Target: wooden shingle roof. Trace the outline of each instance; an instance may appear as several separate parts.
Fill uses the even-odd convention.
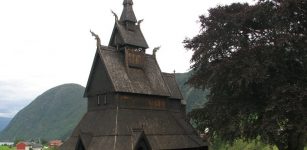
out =
[[[124,8],[121,15],[120,21],[130,21],[134,23],[138,22],[137,21],[137,20],[134,13],[132,6],[133,4],[132,0],[124,0],[124,3],[123,1]]]
[[[183,99],[183,97],[176,81],[175,75],[174,74],[166,73],[161,74],[163,75],[163,78],[165,82],[167,85],[168,89],[170,93],[170,98],[173,99]]]
[[[148,45],[144,37],[140,28],[140,24],[142,21],[137,22],[132,6],[133,4],[132,0],[124,0],[123,4],[124,6],[121,16],[120,20],[116,19],[113,31],[109,42],[109,46],[117,47],[118,46],[130,46],[147,49]]]
[[[197,135],[189,123],[185,122],[183,114],[168,111],[154,110],[125,109],[104,109],[104,110],[88,112],[83,118],[72,134],[71,138],[60,148],[63,149],[70,149],[74,147],[79,135],[87,133],[93,137],[87,138],[92,140],[86,142],[88,147],[85,148],[88,150],[96,150],[102,147],[105,149],[113,149],[115,144],[115,149],[120,150],[125,150],[131,147],[134,143],[134,141],[130,139],[135,135],[130,129],[139,128],[144,124],[143,129],[147,139],[153,150],[154,149],[172,149],[197,147],[199,148],[205,146],[204,144]]]
[[[152,95],[165,96],[170,96],[168,90],[167,86],[164,81],[159,67],[154,57],[150,55],[145,55],[145,63],[143,69],[131,68],[130,67],[126,68],[124,62],[124,53],[115,50],[111,48],[104,48],[99,51],[101,60],[105,65],[110,78],[113,84],[115,92],[135,93],[142,94]]]
[[[140,69],[131,67],[126,67],[124,59],[124,53],[119,51],[112,47],[101,47],[101,49],[97,51],[97,58],[95,58],[94,63],[95,65],[95,61],[101,61],[101,62],[105,68],[108,78],[111,82],[113,88],[110,88],[108,92],[115,92],[130,93],[150,95],[163,96],[167,97],[171,96],[168,85],[169,81],[167,83],[165,82],[160,69],[156,61],[154,56],[145,54],[144,68]],[[95,67],[91,72],[85,92],[85,96],[87,96],[87,93],[93,81],[92,75],[95,71]],[[174,95],[178,98],[178,93]],[[99,84],[103,85],[103,83],[97,83]],[[173,83],[169,85],[174,85]]]
[[[121,22],[119,21],[115,23],[112,35],[111,36],[109,44],[111,46],[116,47],[116,44],[123,45],[129,45],[137,47],[145,48],[145,49],[149,47],[140,28],[140,25],[138,25],[130,26],[130,29],[127,29],[124,22]],[[116,40],[115,41],[115,37],[120,38]]]

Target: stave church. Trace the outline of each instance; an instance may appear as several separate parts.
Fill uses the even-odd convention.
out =
[[[132,8],[133,4],[132,0],[124,0],[123,4],[124,8],[119,19],[115,13],[115,25],[108,46],[101,46],[99,36],[92,32],[97,41],[97,50],[93,62],[84,95],[88,100],[88,110],[74,130],[72,134],[64,143],[60,149],[65,150],[156,150],[160,149],[179,150],[208,150],[207,146],[202,140],[186,118],[185,107],[182,103],[183,98],[179,88],[176,82],[175,75],[161,72],[155,54],[146,54],[146,49],[149,47],[140,29],[141,21],[137,21],[136,17]]]

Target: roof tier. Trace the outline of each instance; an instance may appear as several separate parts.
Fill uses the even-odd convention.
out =
[[[196,148],[204,147],[206,146],[197,135],[191,126],[191,125],[186,122],[182,113],[176,113],[168,111],[154,110],[125,109],[124,109],[106,109],[104,110],[88,112],[83,118],[72,134],[71,138],[60,148],[67,150],[74,149],[80,134],[84,144],[86,150],[96,150],[102,147],[105,149],[113,149],[122,150],[132,147],[133,142],[130,138],[134,135],[131,129],[136,128],[142,128],[153,150],[154,149],[169,149]]]
[[[97,59],[94,61],[101,61],[98,63],[102,63],[105,68],[107,75],[111,81],[113,89],[109,89],[108,93],[109,92],[117,92],[130,93],[150,95],[163,96],[168,97],[172,95],[169,90],[169,85],[164,81],[170,78],[164,78],[158,65],[153,55],[145,55],[144,67],[141,69],[130,67],[125,66],[124,56],[125,54],[119,51],[117,51],[112,47],[103,47],[97,51]],[[85,96],[86,96],[93,81],[92,77],[95,69],[94,67],[90,75],[87,87],[86,86]],[[104,83],[98,83],[98,85],[104,86]]]

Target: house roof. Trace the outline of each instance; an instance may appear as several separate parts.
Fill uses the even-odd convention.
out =
[[[175,99],[183,99],[183,97],[176,81],[175,74],[165,73],[161,74],[163,75],[163,78],[167,86],[170,93],[170,98]]]
[[[37,143],[31,142],[19,141],[21,142],[19,142],[15,145],[23,144],[27,146],[32,146],[34,148],[38,148],[42,147],[42,145]]]
[[[128,45],[136,47],[144,48],[145,49],[149,47],[146,41],[140,28],[140,23],[141,21],[137,23],[137,19],[136,18],[132,7],[133,3],[132,0],[124,0],[123,4],[124,6],[121,16],[120,20],[116,19],[113,31],[110,39],[109,46],[113,46],[114,47]]]
[[[140,25],[133,25],[128,28],[130,29],[127,29],[125,22],[117,21],[114,26],[113,33],[112,33],[109,45],[115,47],[117,46],[113,44],[116,36],[120,37],[121,40],[116,40],[117,44],[122,45],[129,45],[143,48],[147,48],[149,47],[142,32],[140,28]]]
[[[152,55],[145,55],[145,63],[143,69],[133,68],[125,66],[124,53],[119,51],[112,47],[103,47],[97,52],[99,56],[96,61],[101,61],[104,65],[108,75],[113,85],[114,89],[109,89],[115,92],[132,93],[149,95],[164,96],[169,97],[170,93],[166,84],[164,81],[162,74],[158,65],[155,59]],[[85,92],[86,92],[87,92],[91,81],[91,74],[88,82],[89,82]],[[85,93],[85,97],[87,94]],[[92,74],[93,70],[91,73]]]
[[[74,148],[80,134],[88,133],[91,137],[88,145],[87,150],[94,150],[102,147],[105,149],[113,149],[114,144],[118,150],[127,149],[127,147],[131,147],[136,142],[131,138],[138,137],[142,134],[133,133],[131,129],[136,128],[142,128],[152,149],[171,149],[182,148],[201,147],[205,146],[189,123],[185,122],[183,114],[164,110],[150,110],[128,109],[123,109],[107,109],[96,111],[87,112],[79,124],[73,132],[71,138],[62,145],[61,149],[69,150]]]
[[[84,147],[89,147],[90,143],[92,139],[92,135],[89,133],[81,133],[80,132],[79,137],[82,142]]]
[[[23,144],[28,146],[31,145],[31,142],[21,141],[19,142],[15,145]]]
[[[147,138],[145,134],[143,129],[139,128],[135,129],[132,129],[132,145],[133,149],[137,150],[140,146],[145,146],[146,148],[151,150],[151,147]],[[142,145],[143,144],[145,145]]]
[[[35,143],[33,143],[31,144],[32,148],[42,148],[43,146],[43,145]]]
[[[59,145],[63,143],[62,140],[52,140],[48,142],[48,144],[53,145]]]

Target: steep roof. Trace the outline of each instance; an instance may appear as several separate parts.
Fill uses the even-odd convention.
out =
[[[129,45],[143,48],[147,48],[149,47],[146,41],[140,28],[140,25],[133,25],[128,28],[130,29],[127,29],[126,25],[122,22],[119,21],[115,23],[113,31],[110,39],[109,46],[111,46],[116,47],[117,43],[119,45]],[[115,40],[116,37],[121,39],[119,39]]]
[[[139,128],[135,129],[132,129],[132,146],[134,150],[137,150],[141,148],[148,149],[146,150],[150,150],[152,149],[146,136],[143,129]]]
[[[125,46],[127,45],[146,49],[147,47],[148,49],[148,45],[144,37],[140,28],[140,24],[142,21],[137,22],[132,6],[133,4],[132,0],[124,0],[123,4],[124,6],[121,16],[120,20],[117,20],[117,15],[113,31],[109,42],[109,46],[117,47],[118,46]]]
[[[102,86],[106,87],[105,83],[110,81],[110,84],[112,84],[111,88],[107,89],[107,92],[115,92],[132,93],[149,95],[164,96],[169,97],[171,94],[168,86],[164,80],[160,69],[156,61],[154,56],[145,54],[145,58],[144,65],[143,69],[128,67],[125,66],[124,53],[116,50],[115,48],[102,46],[100,50],[98,50],[94,60],[93,65],[86,88],[85,92],[85,96],[88,96],[89,89],[94,82],[97,86]],[[93,74],[97,72],[97,69],[104,69],[105,75],[107,81],[104,81],[104,83],[97,83],[94,81]],[[105,68],[95,68],[95,66],[98,62],[102,64],[97,66],[102,66]],[[178,97],[177,94],[173,96]],[[103,77],[102,75],[99,76]]]
[[[84,147],[89,147],[90,143],[92,139],[92,138],[91,134],[87,133],[80,133],[79,136],[80,141],[81,140]]]
[[[134,93],[151,95],[166,96],[170,96],[167,86],[164,81],[159,67],[154,57],[150,55],[145,55],[145,63],[143,69],[131,68],[125,66],[124,57],[124,53],[117,51],[113,48],[105,47],[98,51],[100,55],[101,60],[105,65],[106,69],[113,84],[115,92],[119,92]]]
[[[130,139],[137,135],[130,130],[136,128],[142,128],[146,134],[146,137],[152,149],[171,149],[200,147],[204,147],[206,146],[197,135],[189,123],[185,122],[183,114],[164,110],[151,110],[129,109],[123,109],[119,108],[118,110],[114,109],[105,109],[97,111],[92,111],[87,113],[73,132],[71,137],[60,149],[73,149],[75,146],[79,136],[82,131],[82,134],[87,133],[92,136],[90,139],[87,150],[96,150],[102,147],[105,149],[113,149],[122,150],[132,147],[135,141]]]
[[[183,99],[183,97],[176,81],[175,75],[174,74],[166,73],[161,74],[163,75],[163,78],[164,80],[167,85],[168,89],[170,93],[170,98],[175,99]]]
[[[120,21],[130,21],[134,23],[138,22],[137,21],[137,20],[134,13],[132,6],[133,4],[132,0],[124,0],[123,4],[124,6],[121,16]]]

